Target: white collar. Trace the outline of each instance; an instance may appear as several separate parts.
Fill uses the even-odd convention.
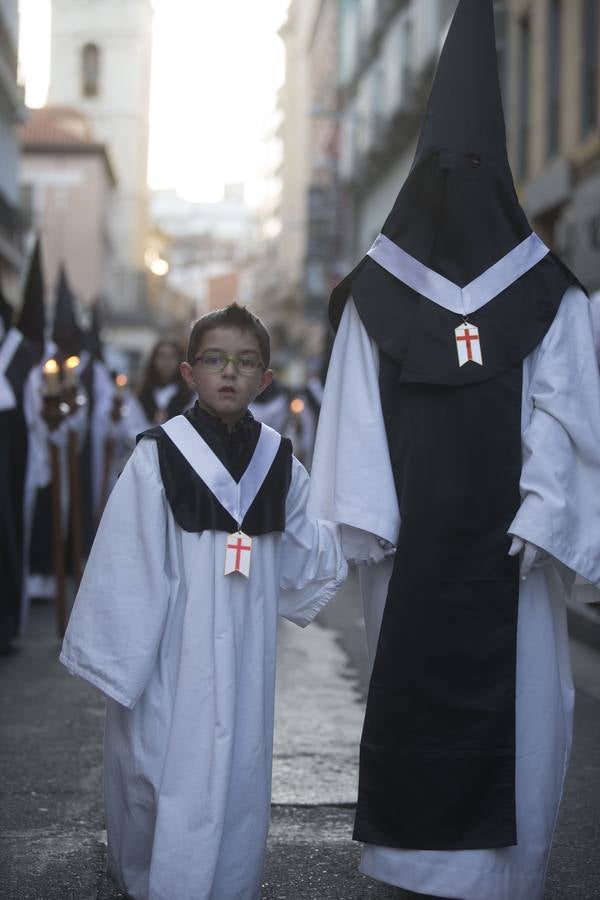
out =
[[[16,328],[10,328],[6,334],[0,346],[0,411],[14,409],[16,405],[16,398],[12,387],[6,376],[6,373],[13,359],[15,354],[23,339],[23,335]]]
[[[179,414],[161,426],[205,484],[240,527],[268,473],[278,451],[281,441],[280,434],[262,423],[259,439],[251,460],[240,481],[236,482],[220,460],[185,416]]]
[[[157,406],[161,410],[166,409],[172,398],[176,395],[179,390],[179,385],[174,382],[164,386],[154,388],[153,393],[153,398]]]
[[[550,250],[533,231],[526,239],[469,284],[462,288],[426,266],[403,250],[383,234],[379,234],[367,254],[391,274],[423,296],[450,311],[465,317],[475,312],[497,296],[544,258]]]

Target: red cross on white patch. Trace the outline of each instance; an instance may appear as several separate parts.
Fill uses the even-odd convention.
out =
[[[464,323],[455,330],[455,335],[457,346],[459,364],[461,367],[469,362],[473,362],[479,365],[483,365],[480,337],[478,327],[469,323]]]
[[[225,576],[230,575],[237,572],[249,578],[252,544],[252,538],[240,531],[228,536],[226,542],[225,565]]]

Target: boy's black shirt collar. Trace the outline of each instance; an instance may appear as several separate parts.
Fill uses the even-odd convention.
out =
[[[238,422],[229,430],[226,424],[219,418],[206,411],[196,402],[193,407],[184,414],[198,432],[225,466],[235,480],[239,482],[251,459],[259,439],[260,431],[260,426],[248,409]]]
[[[242,417],[235,423],[231,429],[218,417],[201,407],[197,400],[189,411],[188,417],[194,426],[201,430],[208,427],[216,433],[223,434],[229,436],[243,432],[257,424],[251,412],[248,408]]]
[[[139,435],[138,439],[154,439],[157,443],[160,471],[167,499],[177,523],[184,531],[197,533],[207,530],[233,532],[239,525],[223,507],[159,425]],[[184,415],[227,469],[236,481],[240,480],[252,457],[260,436],[261,426],[248,411],[229,432],[226,425],[218,418],[203,410],[197,404]],[[286,499],[291,480],[292,464],[292,446],[288,438],[282,438],[280,447],[271,468],[242,524],[242,530],[251,537],[285,530],[285,511]]]

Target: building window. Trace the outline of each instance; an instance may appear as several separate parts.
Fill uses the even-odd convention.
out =
[[[548,9],[547,75],[548,92],[547,97],[547,134],[546,147],[548,159],[553,157],[559,152],[560,138],[560,94],[561,72],[561,0],[549,0]]]
[[[100,50],[97,45],[89,43],[84,46],[82,52],[82,94],[86,97],[96,97],[99,93],[100,59]]]
[[[598,0],[583,0],[582,13],[582,51],[581,96],[581,124],[582,136],[585,137],[596,129],[598,118],[598,27],[599,23],[598,6]]]
[[[524,16],[520,21],[519,26],[519,86],[520,92],[518,110],[518,173],[521,180],[528,175],[529,151],[529,108],[530,86],[530,22],[528,16]]]

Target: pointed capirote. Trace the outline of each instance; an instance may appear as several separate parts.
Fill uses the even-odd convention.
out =
[[[64,262],[60,267],[59,272],[54,318],[52,332],[52,338],[64,356],[79,355],[85,345],[85,336],[77,318],[75,297],[70,286]]]
[[[434,148],[443,147],[466,151],[471,146],[479,152],[492,151],[507,162],[506,133],[498,67],[493,5],[492,0],[460,0],[448,32],[439,60],[415,156],[415,163]]]
[[[93,359],[103,361],[103,350],[101,334],[102,328],[102,320],[101,301],[97,298],[92,307],[90,328],[87,330],[85,338],[87,348],[91,354]]]
[[[8,331],[11,325],[13,317],[13,309],[10,303],[6,299],[3,293],[1,285],[0,286],[0,340],[7,331]]]
[[[15,326],[34,346],[40,359],[44,351],[46,315],[45,310],[45,291],[43,274],[41,240],[38,236],[36,241],[30,261],[23,296],[23,302]]]

